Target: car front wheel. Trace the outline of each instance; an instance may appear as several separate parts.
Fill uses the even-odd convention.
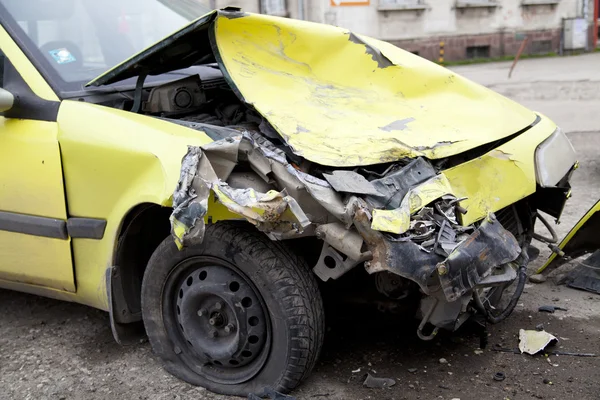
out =
[[[298,385],[310,372],[316,361],[323,341],[324,321],[322,301],[315,278],[305,262],[280,243],[271,241],[253,227],[246,224],[227,222],[207,226],[204,241],[199,245],[178,250],[172,238],[165,239],[154,252],[145,271],[142,288],[142,310],[145,327],[154,352],[160,357],[166,370],[183,380],[221,394],[244,396],[271,388],[281,392],[288,392]]]

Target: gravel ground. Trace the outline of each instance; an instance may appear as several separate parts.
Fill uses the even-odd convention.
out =
[[[483,352],[479,352],[479,336],[471,324],[453,334],[440,334],[434,342],[422,342],[414,336],[416,325],[412,320],[365,314],[344,316],[329,321],[325,344],[321,359],[312,375],[294,394],[299,399],[482,399],[600,399],[600,359],[569,356],[531,356],[494,351],[496,347],[516,348],[519,328],[531,329],[540,323],[561,340],[554,349],[571,352],[600,352],[600,296],[557,286],[552,279],[541,285],[528,285],[515,313],[507,321],[489,328],[489,345]],[[113,341],[107,314],[87,307],[8,291],[0,290],[0,399],[101,399],[116,398],[139,399],[227,399],[175,379],[162,370],[147,342],[128,347],[120,347]],[[600,53],[576,57],[527,60],[519,62],[511,80],[506,79],[510,63],[485,64],[454,68],[458,72],[553,118],[569,135],[579,153],[582,167],[574,177],[574,197],[569,203],[558,231],[562,237],[600,196],[598,153],[600,149],[600,127],[593,118],[600,106],[600,80],[596,77],[600,66]],[[394,378],[397,384],[389,389],[365,389],[361,384],[367,371],[375,376]],[[550,315],[537,312],[537,307],[543,304],[562,305],[570,310]],[[495,381],[492,376],[497,372],[505,373],[505,381]],[[541,264],[539,259],[530,270]],[[543,248],[542,259],[548,252]]]

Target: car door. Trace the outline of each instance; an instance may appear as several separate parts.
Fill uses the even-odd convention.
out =
[[[75,292],[75,286],[70,242],[66,225],[67,216],[60,150],[57,137],[58,127],[56,119],[59,103],[40,98],[34,91],[40,92],[39,85],[44,83],[41,76],[2,27],[0,27],[1,73],[0,87],[11,93],[15,100],[14,106],[0,115],[0,281],[17,282]],[[31,82],[38,86],[32,89]],[[49,87],[42,88],[48,93]]]

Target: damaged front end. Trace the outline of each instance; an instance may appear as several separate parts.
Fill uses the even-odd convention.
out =
[[[419,337],[430,340],[440,328],[455,330],[476,310],[489,313],[493,294],[511,284],[524,269],[527,259],[518,240],[490,211],[484,219],[468,225],[461,225],[461,219],[468,211],[460,205],[464,198],[458,198],[449,180],[424,158],[403,161],[376,168],[333,169],[305,162],[300,165],[290,162],[283,146],[277,146],[258,131],[244,127],[210,127],[221,139],[201,147],[190,147],[182,163],[181,177],[173,200],[172,233],[179,248],[202,242],[205,223],[222,219],[243,218],[274,240],[291,239],[310,236],[322,240],[322,249],[313,271],[321,280],[337,279],[361,264],[369,274],[378,274],[377,288],[380,293],[392,299],[401,300],[400,292],[411,282],[421,295]],[[423,333],[427,323],[435,327],[430,333]]]
[[[172,233],[179,248],[202,242],[206,224],[231,219],[245,219],[273,240],[305,239],[318,254],[312,254],[314,273],[324,281],[341,279],[365,267],[379,294],[397,303],[411,295],[420,296],[421,338],[428,339],[440,328],[455,330],[477,309],[493,323],[509,315],[522,289],[527,251],[538,209],[558,219],[570,190],[568,182],[575,155],[566,150],[569,139],[549,120],[443,68],[386,43],[335,27],[247,13],[231,8],[210,12],[92,81],[89,85],[106,85],[137,76],[140,90],[146,76],[207,64],[212,72],[154,87],[149,95],[136,89],[133,109],[200,132],[215,142],[201,147],[190,147],[184,160],[178,185],[173,197]],[[193,101],[183,108],[171,97],[178,92],[197,93]],[[517,289],[506,308],[499,304],[505,289],[518,279]],[[427,322],[435,327],[432,333],[423,333]]]

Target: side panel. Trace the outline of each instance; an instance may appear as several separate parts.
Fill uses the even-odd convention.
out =
[[[581,219],[571,230],[561,242],[558,247],[570,258],[576,258],[590,252],[600,249],[600,201],[598,201]],[[546,263],[536,273],[548,272],[562,265],[566,260],[557,256],[554,252]]]
[[[60,232],[60,227],[67,219],[60,154],[57,136],[57,124],[54,122],[0,118],[0,210],[3,214],[0,232],[0,279],[73,292],[75,288],[70,243],[66,235],[51,235],[42,227],[55,226],[52,230]],[[12,73],[10,83],[16,85],[15,78],[18,74],[33,92],[50,100],[55,100],[56,96],[5,31],[0,26],[0,44],[2,51],[0,61],[4,66],[2,80],[7,85],[7,57],[19,73]]]
[[[105,276],[106,268],[112,266],[117,237],[124,216],[135,206],[141,203],[151,203],[167,206],[171,205],[171,197],[179,178],[181,161],[187,150],[188,145],[200,145],[210,142],[210,138],[203,133],[153,118],[91,104],[73,101],[63,101],[58,118],[59,138],[62,155],[69,216],[105,219],[107,224],[104,236],[101,240],[79,239],[72,240],[76,280],[78,289],[75,301],[108,310]]]
[[[0,116],[0,211],[22,215],[27,215],[52,218],[64,221],[67,219],[59,148],[57,140],[57,123],[51,122],[6,119]],[[75,290],[70,244],[70,240],[25,234],[0,230],[0,279],[23,282],[70,291]]]

